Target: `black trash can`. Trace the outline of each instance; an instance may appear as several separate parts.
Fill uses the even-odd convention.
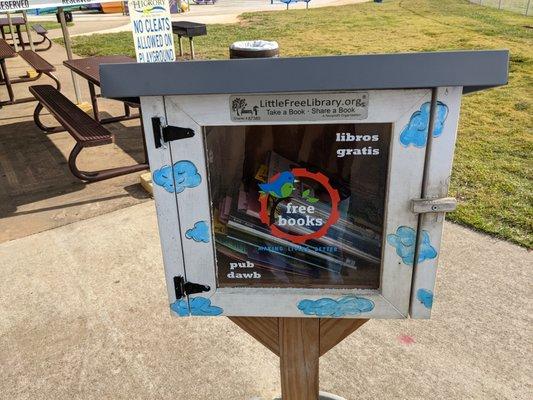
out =
[[[68,23],[74,22],[73,21],[73,15],[71,11],[64,11],[65,18],[65,22]],[[56,18],[58,23],[61,23],[60,19],[59,12],[56,13]]]
[[[235,42],[229,46],[230,59],[249,58],[264,58],[279,57],[279,47],[277,42],[273,41],[255,40],[249,41],[241,41]]]

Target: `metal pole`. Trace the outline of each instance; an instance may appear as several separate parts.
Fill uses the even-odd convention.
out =
[[[12,39],[15,52],[18,52],[18,46],[17,42],[15,38],[14,31],[14,27],[12,22],[11,15],[8,11],[6,14],[10,30],[11,37]]]
[[[499,8],[501,11],[502,0],[499,0],[498,6],[498,10]]]
[[[195,56],[194,50],[193,37],[191,37],[189,38],[190,42],[190,48],[191,56],[191,60],[194,60]]]
[[[63,7],[58,7],[58,11],[65,47],[68,61],[73,59],[73,53],[72,53],[70,37],[67,26],[65,18],[64,11]],[[75,93],[76,101],[77,105],[81,103],[81,98],[78,80],[77,79],[77,75],[71,69],[71,74]]]
[[[430,169],[430,159],[432,150],[433,140],[433,134],[438,103],[438,88],[432,88],[431,95],[430,108],[430,112],[428,124],[428,129],[424,163],[424,167],[422,183],[421,196],[422,200],[426,197],[428,188],[428,184]]]
[[[525,15],[527,16],[529,15],[529,11],[531,0],[528,0],[528,3],[527,3]]]
[[[422,181],[420,198],[425,200],[428,190],[428,185],[430,165],[430,160],[432,149],[433,140],[434,122],[435,121],[438,103],[438,88],[436,87],[431,89],[431,95],[428,128],[425,152],[424,161],[424,167]],[[415,245],[413,263],[413,272],[418,265],[418,261],[421,243],[420,242],[422,237],[421,232],[422,221],[424,214],[418,214],[417,229],[415,239]],[[414,283],[415,273],[412,277]]]
[[[26,10],[23,10],[22,13],[23,17],[25,21],[26,32],[29,40],[30,49],[33,51],[35,51],[35,49],[32,36],[31,35],[30,26],[29,24]]]

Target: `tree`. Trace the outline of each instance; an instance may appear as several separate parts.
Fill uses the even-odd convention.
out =
[[[244,98],[235,98],[232,102],[232,110],[236,112],[238,116],[239,114],[240,116],[241,110],[245,108],[247,104]]]

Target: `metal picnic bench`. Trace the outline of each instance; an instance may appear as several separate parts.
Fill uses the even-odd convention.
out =
[[[52,73],[55,71],[55,67],[32,50],[21,50],[20,52],[16,53],[8,43],[4,39],[0,39],[0,68],[1,72],[0,80],[0,84],[6,86],[8,92],[9,100],[5,101],[0,101],[0,105],[14,104],[34,101],[34,97],[29,97],[20,99],[16,99],[13,90],[12,85],[17,83],[30,82],[37,80],[44,74],[51,78],[55,83],[58,90],[60,89],[60,83],[56,76]],[[37,72],[37,76],[23,78],[11,79],[7,70],[6,61],[5,63],[6,58],[12,58],[18,55],[23,59]]]
[[[147,169],[149,168],[147,162],[129,166],[112,168],[98,171],[83,171],[79,170],[76,164],[77,157],[83,148],[103,145],[112,143],[113,139],[112,134],[97,121],[92,118],[73,103],[59,91],[50,85],[36,85],[30,87],[30,91],[39,102],[34,111],[34,120],[37,126],[45,132],[50,133],[66,130],[77,141],[69,156],[68,163],[70,169],[74,176],[84,181],[91,182],[99,181]],[[51,127],[45,126],[40,120],[40,113],[45,107],[55,119],[59,122],[61,126]]]
[[[34,24],[31,28],[37,35],[41,36],[41,40],[33,42],[34,46],[38,46],[41,44],[46,43],[46,46],[42,48],[35,48],[35,51],[45,51],[51,48],[52,44],[51,40],[47,36],[48,30],[40,24]],[[18,38],[18,42],[24,51],[25,46],[30,46],[29,40],[28,42],[24,41],[22,33],[21,28],[27,21],[22,17],[11,17],[11,24],[16,31]],[[2,39],[7,40],[5,28],[10,28],[10,24],[8,18],[0,18],[0,32]],[[28,31],[26,35],[31,35]],[[16,39],[12,36],[14,41]]]
[[[24,44],[22,36],[21,26],[27,23],[23,17],[12,17],[10,23],[9,18],[3,17],[5,18],[0,18],[0,32],[2,39],[6,40],[6,34],[5,29],[6,27],[10,29],[10,24],[15,29],[17,34],[19,43],[23,46]],[[14,41],[15,41],[14,32],[10,32]]]
[[[17,54],[6,41],[2,39],[0,42],[0,64],[1,74],[0,79],[2,84],[5,84],[9,95],[10,101],[13,101],[14,97],[14,94],[12,89],[11,84],[7,70],[5,59],[15,57]],[[2,103],[0,101],[0,106]]]
[[[35,48],[35,52],[45,51],[51,48],[52,44],[51,40],[48,38],[47,33],[48,35],[48,30],[40,24],[36,24],[31,26],[31,27],[37,35],[41,36],[41,40],[33,42],[34,46],[38,46],[41,44],[46,43],[46,46],[41,48]],[[28,42],[23,42],[23,45],[30,45],[30,43]]]

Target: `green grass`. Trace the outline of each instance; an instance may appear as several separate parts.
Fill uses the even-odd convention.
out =
[[[29,22],[30,26],[38,24],[43,26],[44,28],[48,30],[59,29],[62,27],[59,23],[50,21],[31,21]],[[21,25],[21,31],[26,31],[26,29],[25,25]],[[74,25],[74,23],[70,22],[71,23],[67,23],[67,26],[70,27]]]
[[[293,56],[405,52],[462,49],[509,49],[511,53],[510,80],[507,86],[471,95],[464,98],[450,194],[457,197],[460,203],[457,211],[448,215],[451,220],[528,247],[533,248],[533,186],[532,182],[533,126],[533,39],[532,18],[513,13],[476,5],[462,0],[408,0],[387,2],[382,4],[368,3],[328,8],[243,14],[239,24],[213,25],[208,26],[208,36],[195,39],[197,53],[200,58],[213,59],[228,58],[228,45],[235,41],[259,38],[278,41],[283,56]],[[74,51],[81,56],[119,54],[134,55],[131,32],[79,37],[74,38]]]

